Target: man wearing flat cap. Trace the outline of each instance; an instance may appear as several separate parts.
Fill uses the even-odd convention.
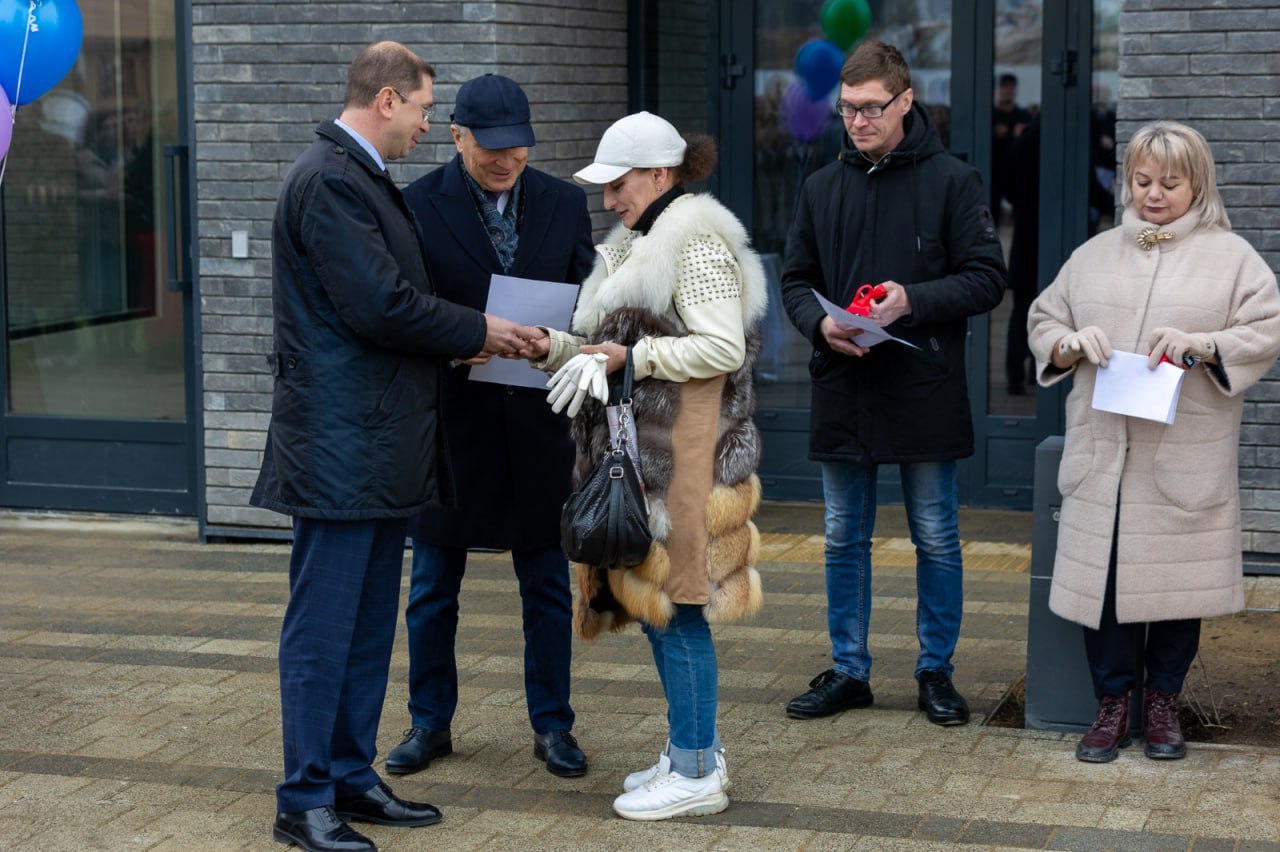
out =
[[[443,383],[443,423],[457,484],[457,507],[428,510],[409,523],[414,552],[406,620],[409,634],[411,727],[385,760],[388,773],[407,774],[425,769],[432,760],[452,753],[451,723],[459,697],[455,650],[459,594],[468,549],[510,550],[522,600],[525,645],[524,674],[529,717],[535,735],[533,753],[553,774],[570,778],[586,773],[587,761],[571,732],[575,716],[570,705],[571,601],[567,560],[560,547],[559,515],[569,491],[574,452],[567,418],[550,410],[544,390],[467,380],[471,366],[488,360],[484,354],[456,365]],[[422,230],[430,272],[440,298],[484,311],[493,274],[578,284],[590,273],[594,257],[590,221],[583,190],[527,165],[529,148],[535,144],[527,96],[511,78],[488,73],[464,83],[457,94],[451,127],[458,154],[453,160],[412,183],[403,193]]]

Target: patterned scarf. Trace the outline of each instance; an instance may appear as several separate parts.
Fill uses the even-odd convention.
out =
[[[468,174],[459,161],[459,167],[475,202],[480,216],[499,261],[503,272],[508,272],[513,265],[518,245],[518,211],[523,195],[522,190],[523,180],[519,178],[512,188],[505,211],[500,212],[495,204],[500,193],[488,193]]]

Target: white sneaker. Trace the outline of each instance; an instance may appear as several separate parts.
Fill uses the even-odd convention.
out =
[[[645,821],[663,820],[678,816],[700,816],[723,812],[730,802],[724,791],[721,773],[718,769],[701,778],[690,778],[673,771],[659,772],[637,789],[625,793],[615,799],[613,807],[618,815],[627,819]]]
[[[658,762],[649,768],[631,773],[625,778],[622,786],[625,792],[630,792],[639,788],[651,779],[657,775],[671,771],[670,759],[664,752],[660,757]],[[727,766],[723,747],[717,750],[715,756],[716,770],[721,776],[721,789],[727,791],[731,785],[727,772]]]

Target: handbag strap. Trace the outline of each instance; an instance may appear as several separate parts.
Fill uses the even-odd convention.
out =
[[[609,411],[613,413],[607,418],[610,430],[610,445],[613,450],[618,450],[630,444],[629,437],[632,418],[631,414],[634,373],[632,346],[627,346],[622,383],[617,389],[617,402],[609,407]]]
[[[626,351],[621,392],[621,400],[629,404],[632,396],[634,375],[633,354],[633,346],[626,346]]]

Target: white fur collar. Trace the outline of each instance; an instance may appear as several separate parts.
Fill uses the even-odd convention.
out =
[[[640,307],[664,317],[673,317],[678,263],[686,242],[695,235],[707,235],[721,240],[737,260],[741,271],[743,324],[750,331],[765,313],[768,291],[763,265],[749,244],[745,228],[731,212],[709,194],[679,196],[660,214],[647,234],[639,236],[619,222],[597,248],[598,256],[592,272],[582,286],[572,323],[575,333],[592,335],[607,314],[624,307]]]

